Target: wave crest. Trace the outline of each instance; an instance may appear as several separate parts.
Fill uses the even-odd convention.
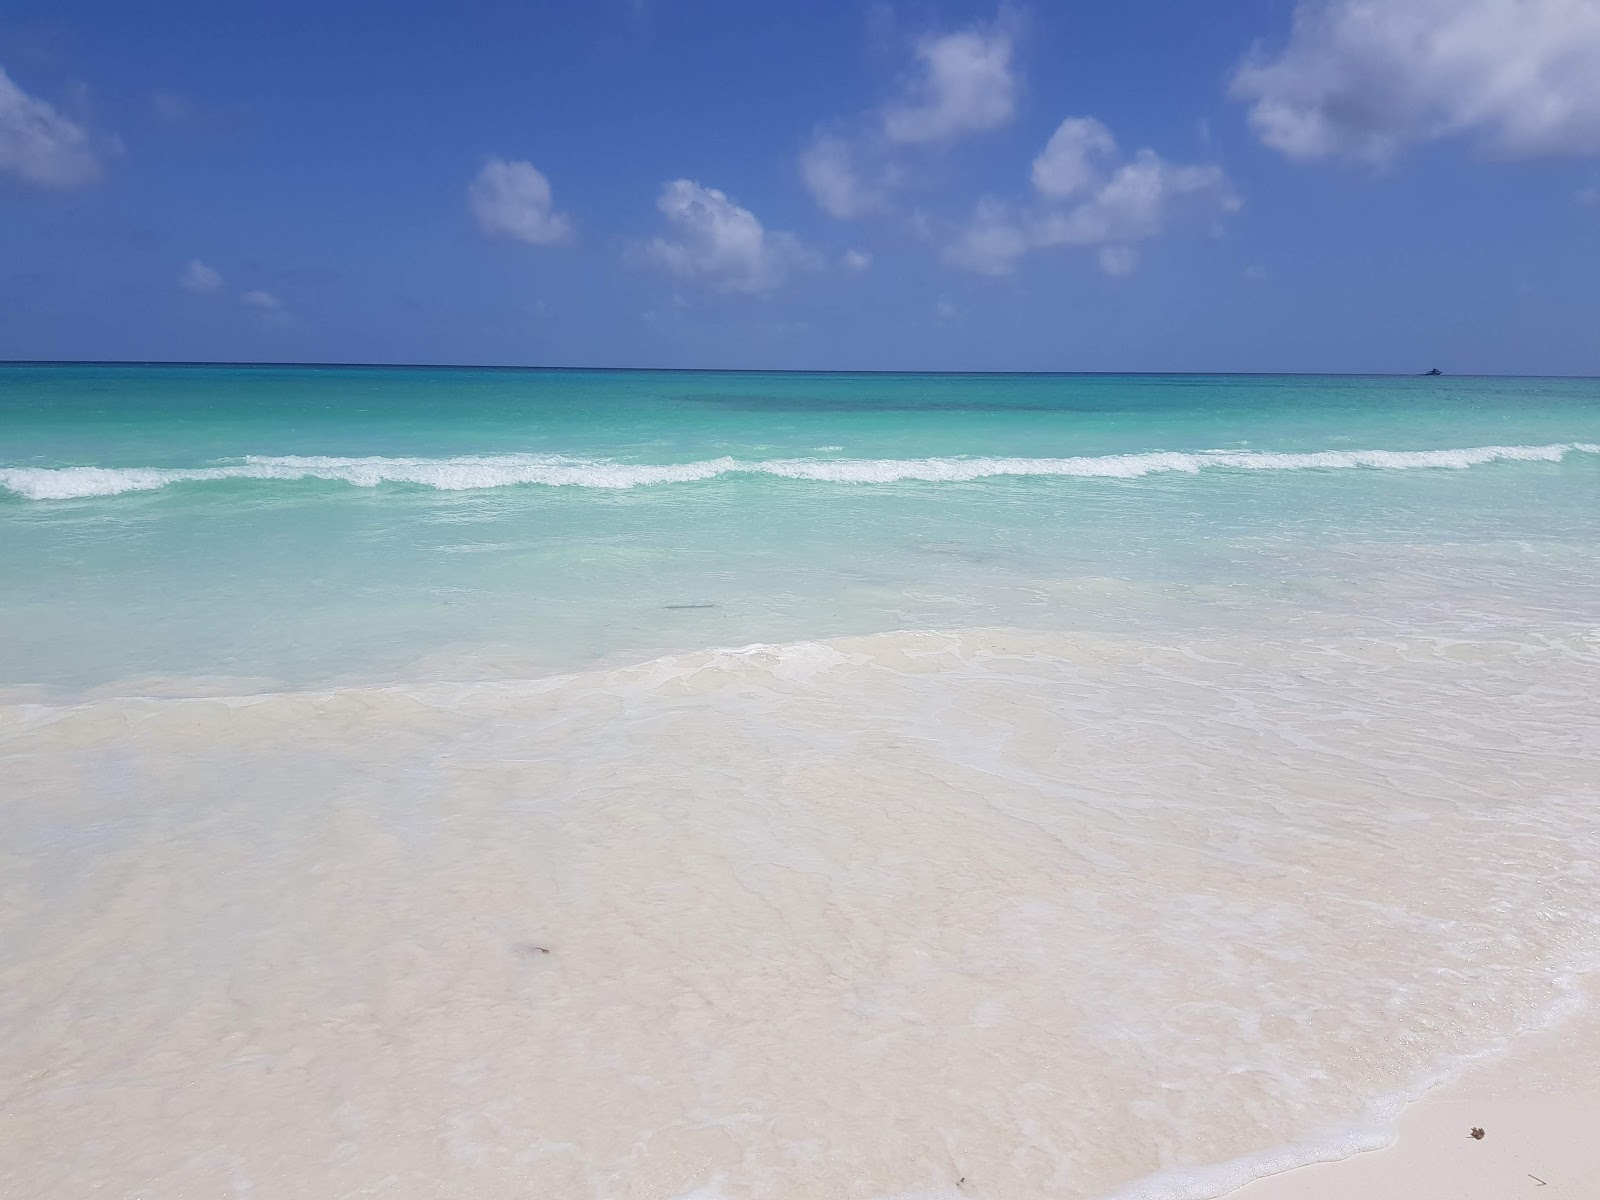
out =
[[[338,481],[367,488],[386,483],[412,484],[448,491],[531,485],[616,489],[701,481],[732,475],[760,475],[822,483],[966,482],[997,477],[1135,478],[1160,473],[1192,473],[1213,469],[1276,471],[1366,469],[1462,469],[1498,461],[1560,462],[1570,453],[1600,454],[1600,444],[1561,443],[1537,446],[1492,446],[1414,451],[1375,450],[1292,452],[1206,450],[1053,458],[1003,457],[939,457],[915,459],[809,459],[743,460],[727,457],[680,464],[652,465],[558,456],[514,455],[465,456],[442,459],[396,457],[252,456],[197,468],[116,467],[0,468],[0,487],[31,500],[77,499],[159,489],[172,484],[223,480]]]

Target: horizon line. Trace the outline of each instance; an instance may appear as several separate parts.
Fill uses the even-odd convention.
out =
[[[897,369],[711,367],[665,367],[457,363],[329,361],[111,359],[0,359],[0,367],[114,367],[285,368],[372,370],[443,370],[564,373],[847,375],[1086,377],[1107,376],[1142,377],[1272,377],[1518,379],[1596,379],[1600,376],[1478,372],[1433,375],[1429,372],[1293,370],[1087,370]]]

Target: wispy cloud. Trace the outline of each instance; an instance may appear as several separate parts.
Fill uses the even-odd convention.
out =
[[[801,176],[820,208],[837,219],[852,220],[892,210],[894,193],[911,181],[916,154],[1001,127],[1013,119],[1020,85],[1013,66],[1014,33],[1012,20],[1005,14],[994,22],[949,32],[924,34],[911,44],[911,67],[896,81],[881,104],[850,118],[818,127],[797,159]]]
[[[1131,274],[1138,264],[1138,253],[1132,247],[1116,245],[1102,247],[1097,255],[1100,266],[1106,274],[1116,277]]]
[[[246,306],[262,312],[275,313],[283,311],[284,307],[283,301],[275,294],[262,290],[250,290],[241,294],[240,302]]]
[[[156,90],[150,95],[150,104],[151,112],[160,123],[176,128],[188,128],[198,123],[200,119],[200,109],[187,97],[175,92]]]
[[[1296,160],[1343,158],[1380,165],[1390,162],[1408,145],[1451,136],[1465,136],[1489,151],[1517,157],[1600,153],[1600,4],[1585,0],[1304,0],[1296,8],[1288,43],[1273,51],[1257,46],[1235,73],[1230,89],[1235,97],[1251,103],[1249,122],[1262,142]]]
[[[279,325],[291,321],[291,310],[281,296],[274,292],[258,288],[236,292],[236,301],[240,307],[256,315],[256,319],[272,325]],[[225,279],[221,272],[199,259],[191,259],[177,279],[177,287],[194,295],[221,298],[228,294]],[[260,273],[260,264],[246,263],[246,268]]]
[[[27,94],[0,67],[0,170],[37,186],[64,189],[93,182],[101,171],[95,138],[83,126],[67,118],[47,102]]]
[[[545,176],[528,161],[493,158],[486,163],[468,188],[469,207],[480,228],[491,236],[505,236],[534,246],[553,246],[569,241],[573,235],[573,226],[569,216],[554,210],[551,186]]]
[[[190,261],[178,281],[178,286],[184,290],[196,294],[219,294],[224,288],[224,277],[216,270],[198,259]]]
[[[829,215],[841,220],[851,220],[889,210],[890,194],[899,177],[893,165],[866,151],[862,145],[847,138],[819,132],[800,154],[798,164],[802,179],[819,205]]]
[[[1034,245],[1022,216],[1013,210],[1013,206],[995,197],[986,197],[978,203],[973,218],[960,235],[944,249],[944,259],[951,264],[979,274],[1000,276],[1012,273],[1018,262]]]

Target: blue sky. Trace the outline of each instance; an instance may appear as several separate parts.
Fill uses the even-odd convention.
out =
[[[10,0],[0,29],[0,358],[451,362],[555,365],[977,370],[1362,370],[1600,374],[1600,0],[1264,0],[1006,5],[593,0],[590,4],[99,4]]]

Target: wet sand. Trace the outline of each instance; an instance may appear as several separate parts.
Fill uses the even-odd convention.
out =
[[[1337,1162],[1317,1164],[1263,1179],[1232,1193],[1230,1200],[1404,1200],[1508,1200],[1524,1196],[1541,1200],[1591,1200],[1600,1192],[1600,984],[1591,976],[1586,1009],[1547,1032],[1529,1038],[1505,1057],[1483,1064],[1410,1106],[1400,1118],[1393,1147]],[[1481,1140],[1471,1136],[1475,1128],[1484,1131]]]

